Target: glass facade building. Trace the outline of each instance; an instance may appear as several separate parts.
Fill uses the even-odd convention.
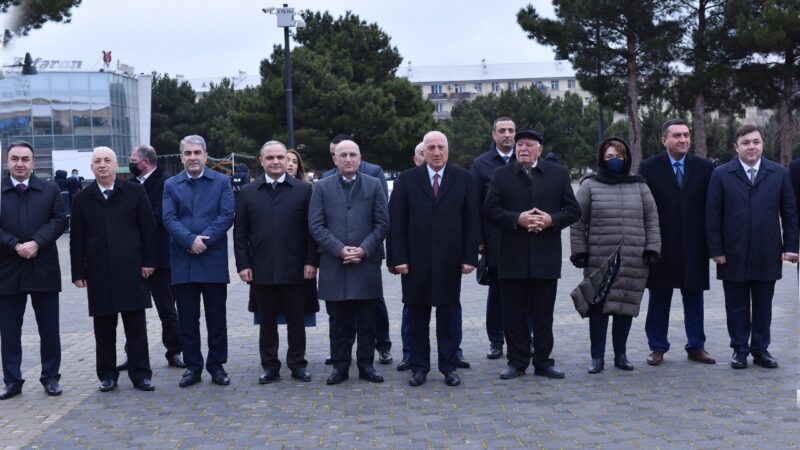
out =
[[[132,147],[140,143],[138,80],[121,74],[106,72],[41,72],[37,75],[25,76],[17,74],[7,74],[0,82],[0,142],[5,150],[10,142],[25,140],[31,142],[36,150],[36,171],[53,174],[53,153],[64,150],[91,151],[94,147],[107,146],[115,150],[118,156],[128,156]],[[149,121],[149,110],[146,115]]]

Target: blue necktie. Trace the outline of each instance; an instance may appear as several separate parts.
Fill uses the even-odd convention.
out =
[[[677,181],[677,184],[681,187],[682,187],[683,181],[683,176],[682,163],[680,162],[676,162],[672,165],[676,168],[675,173]]]

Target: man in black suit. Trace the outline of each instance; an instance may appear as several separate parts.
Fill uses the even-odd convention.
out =
[[[170,243],[169,236],[163,224],[162,209],[163,184],[170,176],[157,166],[158,156],[154,148],[148,145],[142,145],[133,149],[130,157],[129,170],[134,177],[130,181],[141,184],[147,193],[157,226],[157,243],[158,259],[155,272],[147,279],[148,287],[160,319],[162,326],[162,342],[166,349],[165,356],[170,367],[186,368],[181,356],[181,346],[177,313],[173,296],[171,282],[169,247]],[[127,360],[116,369],[127,370]]]
[[[33,175],[34,157],[33,146],[25,141],[10,143],[7,155],[7,165],[10,175],[2,179],[2,198],[0,218],[0,238],[4,244],[0,248],[0,340],[2,344],[2,359],[4,387],[0,392],[0,401],[21,394],[23,382],[21,368],[22,352],[21,331],[27,298],[30,294],[41,343],[41,381],[47,394],[53,396],[60,395],[62,391],[59,385],[61,353],[59,330],[59,293],[61,289],[61,278],[56,241],[66,228],[66,217],[58,186],[52,182],[42,181]]]
[[[279,141],[269,141],[262,145],[260,159],[265,175],[241,189],[236,211],[234,233],[234,247],[237,269],[242,281],[252,284],[260,322],[259,347],[263,372],[259,378],[259,384],[268,384],[278,379],[281,364],[278,355],[279,342],[277,317],[280,312],[285,313],[288,333],[288,349],[286,359],[292,378],[305,382],[311,381],[305,357],[306,339],[304,321],[305,294],[307,290],[307,280],[315,280],[318,263],[317,247],[308,230],[308,207],[312,192],[311,185],[286,174],[287,148]]]
[[[486,308],[486,330],[490,345],[487,355],[487,359],[497,359],[502,358],[504,339],[501,310],[500,289],[497,277],[497,265],[500,230],[483,217],[481,222],[482,244],[481,252],[486,260],[486,266],[488,270],[488,290]],[[495,169],[502,167],[515,161],[514,147],[515,125],[512,119],[508,117],[499,117],[494,121],[492,129],[492,144],[489,150],[476,158],[472,166],[472,173],[479,182],[479,205],[482,206],[488,192],[492,176]]]
[[[436,307],[437,338],[439,359],[438,368],[444,375],[447,386],[458,386],[461,380],[456,372],[459,346],[461,341],[460,298],[461,276],[472,272],[477,264],[480,225],[477,201],[477,182],[467,171],[448,164],[448,140],[442,132],[430,131],[423,139],[425,165],[402,172],[396,182],[390,203],[390,236],[392,252],[390,264],[402,277],[403,304],[408,306],[408,319],[411,350],[410,359],[412,375],[408,383],[412,386],[421,386],[430,370],[430,318],[432,307]]]
[[[89,313],[93,318],[96,344],[97,374],[101,382],[99,391],[106,392],[116,389],[119,372],[116,368],[116,330],[119,314],[122,318],[128,347],[128,375],[136,389],[147,391],[155,390],[151,380],[145,310],[152,306],[146,280],[153,274],[157,260],[156,249],[156,223],[144,188],[140,185],[116,179],[117,161],[114,151],[107,147],[97,147],[91,156],[91,168],[96,180],[76,195],[72,204],[70,250],[73,283],[79,288],[86,288],[88,292]]]
[[[564,378],[564,373],[554,367],[554,361],[550,356],[553,346],[553,316],[558,280],[561,274],[561,231],[579,219],[581,210],[575,198],[568,171],[561,166],[541,160],[543,136],[534,130],[516,132],[515,139],[516,162],[495,170],[483,209],[484,214],[501,232],[499,244],[498,273],[501,291],[503,327],[507,344],[508,367],[500,374],[501,379],[515,378],[523,374],[531,362],[530,341],[527,320],[530,314],[533,331],[533,363],[535,374],[553,378]]]
[[[684,321],[687,338],[685,349],[689,360],[707,364],[715,364],[715,359],[705,351],[703,291],[709,289],[709,269],[705,230],[706,193],[711,175],[714,169],[713,163],[689,153],[691,143],[689,126],[681,119],[673,119],[665,122],[662,127],[662,144],[667,150],[642,162],[638,173],[645,178],[657,204],[662,243],[661,261],[651,266],[648,279],[649,301],[645,329],[651,352],[647,359],[647,364],[656,366],[662,364],[664,354],[669,350],[668,329],[672,295],[674,289],[680,289],[683,301]]]

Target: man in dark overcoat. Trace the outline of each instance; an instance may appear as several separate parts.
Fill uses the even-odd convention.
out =
[[[715,364],[715,360],[704,348],[706,337],[704,331],[704,304],[703,291],[709,289],[709,267],[705,234],[699,230],[705,230],[705,212],[707,187],[715,165],[711,162],[689,153],[691,142],[689,126],[682,120],[672,119],[663,123],[661,140],[665,151],[642,162],[638,173],[645,178],[657,204],[662,243],[661,261],[651,266],[648,281],[649,301],[645,327],[649,347],[651,352],[647,359],[648,365],[659,365],[663,363],[663,357],[670,347],[668,336],[669,317],[673,290],[679,288],[683,299],[684,322],[687,339],[685,349],[689,360],[707,364]]]
[[[157,311],[162,327],[162,342],[166,350],[165,356],[170,367],[186,368],[181,356],[181,347],[178,320],[174,297],[172,293],[169,249],[170,243],[169,236],[163,224],[162,213],[163,184],[170,176],[157,166],[158,156],[154,148],[149,145],[141,145],[133,149],[130,158],[129,169],[133,177],[129,181],[141,184],[146,190],[157,226],[157,252],[158,258],[155,272],[148,279],[148,287]],[[117,368],[122,371],[127,369],[127,360]]]
[[[334,368],[326,383],[338,384],[348,379],[353,342],[357,339],[357,365],[360,378],[372,382],[383,382],[383,377],[373,368],[375,339],[376,304],[383,295],[381,269],[382,255],[380,249],[389,229],[387,201],[379,181],[358,171],[361,154],[356,142],[344,140],[335,147],[338,175],[323,178],[315,185],[309,208],[309,229],[319,248],[320,255],[318,296],[325,301],[330,320],[331,357]]]
[[[553,378],[564,378],[564,373],[556,368],[550,356],[554,343],[552,327],[557,284],[561,274],[561,231],[580,218],[581,210],[573,192],[568,171],[560,165],[546,162],[541,158],[543,139],[541,134],[532,130],[516,132],[515,139],[516,162],[495,170],[483,209],[484,216],[501,230],[498,258],[498,277],[500,281],[503,323],[507,347],[508,366],[501,374],[502,379],[515,378],[523,374],[531,362],[530,341],[527,320],[530,314],[533,332],[533,363],[535,374]]]
[[[148,391],[154,390],[151,380],[145,311],[151,304],[146,280],[154,271],[157,260],[156,249],[156,223],[143,186],[117,179],[116,174],[118,165],[115,153],[109,147],[96,147],[91,158],[91,167],[96,179],[73,198],[71,218],[70,250],[73,282],[78,288],[87,288],[90,314],[93,318],[97,353],[97,374],[101,382],[100,390],[106,392],[116,389],[119,373],[116,367],[116,330],[118,315],[122,316],[128,350],[128,375],[136,389]]]
[[[456,372],[459,346],[461,341],[460,298],[461,276],[472,272],[477,264],[480,227],[477,200],[477,183],[469,172],[448,164],[448,140],[442,132],[430,131],[423,138],[425,164],[402,172],[396,182],[390,205],[391,229],[390,236],[392,252],[389,264],[402,276],[403,303],[408,307],[408,321],[411,352],[409,358],[412,374],[408,384],[416,387],[423,384],[430,369],[430,319],[432,308],[436,307],[438,355],[438,369],[444,374],[446,385],[455,386],[460,385],[460,379]]]
[[[311,380],[305,357],[306,339],[304,320],[305,296],[308,288],[307,280],[315,280],[318,263],[317,247],[308,230],[308,208],[312,192],[311,185],[286,173],[287,151],[285,145],[277,141],[269,141],[262,145],[260,159],[265,175],[243,187],[239,193],[234,231],[234,248],[237,268],[240,278],[252,286],[259,317],[259,347],[263,372],[259,378],[259,384],[268,384],[278,379],[281,365],[278,355],[279,340],[277,319],[279,311],[286,314],[288,345],[286,363],[290,370],[292,378],[306,382]]]
[[[735,147],[738,157],[714,170],[709,184],[706,213],[706,231],[709,255],[717,265],[717,277],[723,284],[728,331],[733,352],[731,367],[735,369],[747,368],[747,354],[752,355],[754,364],[767,368],[778,368],[778,361],[767,351],[771,341],[770,330],[775,280],[781,279],[783,261],[798,262],[798,222],[796,201],[788,173],[784,167],[763,157],[763,140],[761,131],[756,125],[745,125],[735,132]]]
[[[8,399],[21,393],[24,381],[21,370],[22,352],[21,337],[23,320],[28,295],[34,310],[40,339],[41,374],[40,380],[47,394],[53,396],[60,395],[62,391],[59,385],[61,353],[59,330],[59,293],[61,289],[61,276],[56,241],[66,228],[67,222],[59,187],[54,183],[41,180],[32,174],[35,160],[33,146],[25,141],[10,143],[7,153],[7,166],[10,176],[2,178],[2,199],[0,215],[0,331],[4,387],[0,392],[0,400]]]

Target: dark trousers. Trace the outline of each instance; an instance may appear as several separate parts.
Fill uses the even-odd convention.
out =
[[[410,357],[411,347],[409,335],[408,310],[408,306],[405,304],[403,304],[402,312],[401,327],[401,334],[403,361],[407,361]]]
[[[223,364],[227,362],[228,347],[227,342],[226,307],[227,291],[227,285],[222,283],[187,283],[175,285],[174,290],[176,299],[184,361],[188,370],[198,373],[202,371],[204,362],[201,350],[201,339],[199,325],[201,294],[202,299],[208,336],[208,355],[205,366],[209,373],[213,374],[223,369]]]
[[[501,308],[500,289],[499,282],[497,279],[497,267],[489,267],[488,270],[490,281],[488,286],[488,290],[486,308],[486,329],[489,342],[502,345],[504,341],[503,325]]]
[[[128,376],[134,382],[138,382],[144,379],[150,379],[152,375],[149,360],[149,351],[147,335],[145,309],[93,317],[95,339],[96,343],[97,376],[101,380],[117,380],[120,374],[116,369],[116,332],[119,314],[121,315],[127,344],[129,349],[128,360]]]
[[[650,350],[665,353],[669,350],[670,346],[667,335],[668,335],[669,318],[673,289],[658,289],[650,288],[648,310],[646,320],[645,329]],[[704,307],[703,290],[681,289],[684,311],[684,322],[687,339],[685,350],[689,352],[703,348],[706,340],[704,332]]]
[[[28,293],[0,296],[0,340],[4,382],[8,385],[22,385],[24,381],[21,370],[22,350],[21,341],[22,327]],[[59,292],[30,293],[40,338],[40,355],[42,368],[40,381],[44,384],[53,379],[60,380],[59,370],[61,359],[61,349],[59,331]]]
[[[375,342],[375,311],[377,299],[370,300],[349,300],[327,301],[326,308],[329,315],[329,332],[331,356],[334,367],[347,370],[352,361],[352,345],[357,341],[356,359],[358,368],[372,367],[374,362]]]
[[[591,306],[589,312],[589,320],[591,351],[591,359],[603,359],[605,354],[606,343],[608,324],[610,315],[602,313],[602,304]],[[627,340],[632,323],[632,316],[613,315],[612,334],[612,341],[615,356],[626,354],[626,346]]]
[[[307,289],[305,284],[284,284],[282,285],[253,285],[253,292],[258,305],[257,310],[260,325],[259,332],[259,348],[262,368],[267,369],[271,368],[278,369],[282,366],[278,356],[279,340],[277,319],[279,312],[284,313],[286,318],[288,348],[286,356],[286,364],[291,369],[303,368],[307,366],[305,358],[306,338],[304,322],[304,295]]]
[[[436,332],[438,355],[438,368],[440,372],[447,373],[456,370],[456,360],[461,339],[460,303],[436,306]],[[428,305],[408,305],[408,315],[410,350],[410,362],[412,370],[426,373],[430,372],[430,322],[432,306]]]
[[[177,312],[171,284],[171,274],[170,269],[156,269],[152,275],[147,279],[148,287],[158,314],[162,327],[162,342],[166,349],[166,358],[181,353],[180,333],[179,329]],[[126,355],[128,352],[128,346],[126,341],[125,348]]]
[[[743,282],[723,281],[728,330],[731,341],[730,345],[736,352],[757,354],[767,350],[770,343],[770,332],[772,308],[775,281],[749,281]]]
[[[530,363],[530,345],[531,339],[528,329],[528,318],[530,318],[533,330],[533,367],[543,367],[552,366],[554,362],[550,357],[554,343],[552,326],[554,307],[557,289],[557,279],[500,279],[503,326],[507,344],[507,352],[508,364],[520,370],[525,370]]]
[[[388,311],[383,297],[380,297],[376,303],[375,308],[375,349],[379,351],[390,351],[392,345],[389,333],[389,324]]]

